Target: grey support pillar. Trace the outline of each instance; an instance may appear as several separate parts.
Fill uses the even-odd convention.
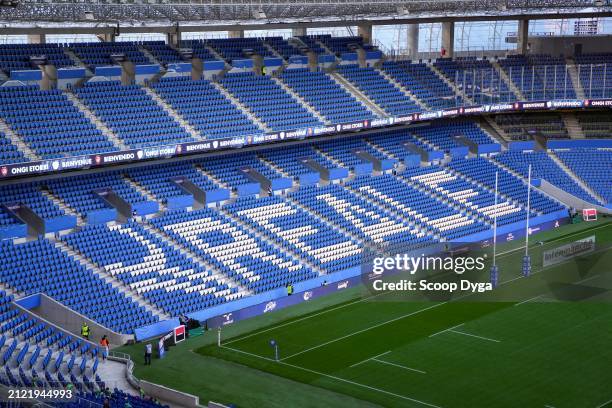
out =
[[[167,44],[173,47],[178,48],[180,47],[181,39],[181,35],[180,31],[174,31],[176,32],[172,32],[166,33]]]
[[[231,38],[243,38],[244,36],[244,30],[230,30],[232,31],[228,31],[228,37]]]
[[[364,23],[358,25],[358,35],[362,37],[364,41],[364,43],[372,44],[372,24]]]
[[[453,22],[442,22],[442,38],[441,45],[445,52],[444,57],[450,58],[454,57],[455,23]]]
[[[528,44],[529,38],[528,40],[529,28],[529,20],[525,19],[523,20],[519,20],[518,24],[517,43],[517,52],[524,55],[528,53]]]
[[[418,58],[419,34],[419,24],[407,24],[407,49],[409,56],[413,59]]]
[[[295,37],[299,36],[303,36],[307,35],[307,28],[305,27],[300,27],[296,28],[293,28],[292,31],[292,36]]]
[[[28,37],[28,43],[33,44],[42,44],[46,43],[46,35],[44,34],[28,34],[27,39]]]

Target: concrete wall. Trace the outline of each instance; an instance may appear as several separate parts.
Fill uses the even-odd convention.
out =
[[[549,54],[555,56],[562,55],[567,57],[574,55],[575,44],[582,44],[582,53],[607,52],[612,52],[612,35],[599,35],[597,36],[573,36],[529,37],[530,53],[535,54]]]
[[[608,215],[612,214],[612,210],[601,206],[590,203],[575,196],[555,186],[543,179],[542,178],[541,183],[539,188],[546,193],[551,196],[565,204],[578,210],[595,208],[599,213],[608,214]]]
[[[54,324],[63,328],[75,335],[80,336],[81,324],[86,321],[91,330],[91,340],[96,344],[105,333],[107,335],[112,346],[117,346],[122,345],[133,339],[133,335],[122,334],[116,333],[86,317],[45,295],[41,293],[40,305],[30,310],[31,312]]]

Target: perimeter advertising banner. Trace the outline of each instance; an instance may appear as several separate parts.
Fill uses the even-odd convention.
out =
[[[107,166],[123,163],[129,163],[162,158],[168,158],[212,151],[225,150],[266,143],[280,142],[286,140],[298,140],[315,136],[330,135],[343,132],[358,132],[362,130],[384,128],[396,125],[423,122],[443,118],[504,112],[538,110],[551,110],[569,108],[595,108],[612,107],[612,99],[586,100],[524,101],[452,108],[435,111],[413,113],[402,116],[380,118],[347,123],[343,123],[272,133],[200,141],[171,145],[158,146],[114,152],[21,163],[0,166],[0,179],[53,173],[70,170]]]

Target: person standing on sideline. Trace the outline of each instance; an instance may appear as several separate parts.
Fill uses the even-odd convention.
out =
[[[100,344],[104,349],[103,355],[103,359],[106,360],[106,359],[109,354],[109,349],[110,343],[106,335],[103,335],[102,339],[100,340]]]
[[[81,335],[87,340],[89,340],[90,333],[90,329],[86,322],[83,322],[81,329]]]
[[[145,365],[151,365],[152,348],[152,344],[151,343],[147,343],[145,346]]]
[[[288,296],[291,296],[293,294],[294,290],[293,286],[290,282],[287,286],[287,292]]]

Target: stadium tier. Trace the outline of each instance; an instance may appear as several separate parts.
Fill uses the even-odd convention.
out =
[[[607,110],[612,96],[612,53],[582,54],[573,57],[509,53],[504,57],[446,57],[408,60],[383,46],[359,24],[358,32],[365,36],[299,35],[309,31],[295,27],[292,36],[244,37],[244,30],[227,31],[228,38],[205,38],[186,26],[167,27],[163,36],[140,36],[138,41],[0,45],[0,395],[3,387],[48,387],[77,392],[77,399],[57,407],[167,408],[142,395],[152,390],[169,397],[167,406],[206,405],[169,387],[202,394],[221,384],[233,389],[243,378],[215,377],[226,353],[241,352],[241,363],[282,375],[294,369],[302,371],[292,379],[327,377],[325,386],[341,380],[352,399],[352,387],[370,380],[344,374],[366,363],[402,370],[396,381],[416,381],[414,398],[384,390],[380,398],[368,397],[394,384],[362,387],[367,399],[380,406],[452,406],[423,403],[438,371],[422,346],[453,336],[440,350],[451,361],[464,345],[458,339],[497,347],[507,357],[517,357],[509,332],[525,336],[521,341],[538,344],[529,315],[521,313],[526,329],[509,320],[497,333],[473,333],[462,327],[485,316],[493,316],[509,302],[463,302],[456,317],[454,295],[419,298],[417,302],[380,302],[380,310],[355,297],[352,288],[376,276],[371,255],[392,257],[403,249],[455,259],[456,252],[508,245],[493,255],[505,267],[483,270],[481,284],[493,287],[517,280],[504,264],[529,253],[530,234],[565,227],[579,210],[608,214],[612,208],[612,121]],[[314,300],[307,317],[300,312],[267,316],[261,333],[225,327],[246,319],[351,287],[338,307],[333,300],[321,311]],[[168,346],[181,341],[181,333],[197,338],[184,363],[176,370]],[[325,328],[336,313],[347,314],[330,333],[303,333],[311,317],[322,316]],[[107,39],[148,31],[152,27],[117,24],[98,36]],[[147,341],[131,354],[108,353],[101,333],[112,338],[112,347]],[[417,351],[410,362],[383,359],[405,346],[406,338]],[[334,362],[333,375],[315,358],[302,366],[301,355],[321,348],[320,358]],[[367,340],[373,348],[363,355],[353,355],[341,341],[351,338],[354,344]],[[299,321],[279,356],[277,329]],[[204,368],[190,363],[216,345],[217,359]],[[524,257],[515,274],[530,275],[531,259]],[[162,6],[150,16],[163,18],[160,9],[180,14],[181,5]],[[331,359],[322,348],[337,342],[342,352]],[[239,406],[283,406],[255,398]],[[256,24],[273,8],[250,10]],[[391,336],[376,338],[382,325],[399,329]],[[562,406],[553,400],[536,401],[538,406]],[[151,356],[168,358],[159,364],[146,362]],[[160,384],[149,382],[163,367]],[[204,388],[187,371],[206,379]],[[424,300],[443,301],[421,309]],[[355,320],[350,308],[363,308]],[[484,394],[489,406],[495,405],[491,394]],[[214,20],[214,4],[205,12]]]

